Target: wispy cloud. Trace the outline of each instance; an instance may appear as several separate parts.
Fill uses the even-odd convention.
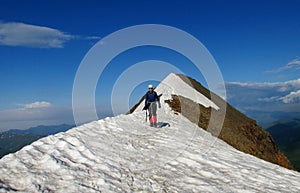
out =
[[[287,94],[288,95],[280,96],[275,96],[263,98],[258,98],[259,101],[268,102],[268,103],[277,102],[279,101],[284,103],[287,104],[291,104],[300,102],[300,90],[296,91],[293,91]]]
[[[92,40],[100,40],[102,38],[98,36],[88,36],[83,39]]]
[[[280,100],[281,97],[275,96],[271,96],[273,97],[259,98],[258,97],[258,101],[268,102],[272,102]]]
[[[42,101],[37,101],[29,104],[25,104],[23,105],[24,109],[28,109],[43,108],[50,107],[51,105],[51,103],[50,102]]]
[[[86,36],[72,35],[65,32],[60,31],[60,30],[47,27],[16,22],[7,22],[5,23],[0,21],[0,45],[11,46],[18,46],[38,48],[64,48],[65,43],[73,39],[77,39],[94,40],[101,39],[97,36]]]
[[[298,56],[297,58],[293,60],[286,65],[289,67],[291,67],[295,66],[300,67],[300,59]]]
[[[270,89],[274,91],[283,92],[300,88],[300,78],[298,79],[288,81],[280,82],[261,82],[263,83],[255,82],[228,82],[227,81],[226,86],[233,87],[241,87],[249,89],[253,89],[268,90]]]
[[[62,48],[65,42],[70,40],[75,37],[59,30],[47,27],[27,24],[23,23],[11,22],[6,23],[0,23],[0,45],[15,46],[33,47],[42,48]]]
[[[271,73],[276,73],[290,69],[300,69],[300,58],[298,57],[296,57],[296,58],[289,62],[284,66],[279,68],[268,71],[266,72]]]

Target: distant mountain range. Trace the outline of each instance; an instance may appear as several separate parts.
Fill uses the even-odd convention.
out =
[[[268,128],[272,126],[277,123],[278,123],[278,120],[292,120],[297,117],[300,117],[300,113],[296,112],[291,112],[275,111],[269,112],[271,111],[250,110],[248,110],[245,112],[247,116],[251,117],[253,119],[258,121],[258,124],[265,128]]]
[[[25,146],[30,144],[35,141],[43,137],[61,132],[67,131],[69,129],[74,127],[74,125],[71,125],[63,124],[61,125],[57,125],[47,126],[41,125],[36,127],[32,127],[28,129],[24,130],[21,130],[15,129],[0,133],[0,158],[10,153],[13,153],[19,150]]]
[[[6,132],[12,133],[19,134],[31,134],[45,136],[55,134],[60,132],[64,132],[73,127],[75,126],[73,125],[62,124],[60,125],[54,125],[48,126],[42,125],[34,127],[29,128],[29,129],[23,130],[13,129]]]
[[[272,136],[275,140],[279,147],[284,153],[292,163],[299,172],[300,170],[300,119],[284,119],[279,121],[278,121],[268,128],[267,129],[267,130]]]

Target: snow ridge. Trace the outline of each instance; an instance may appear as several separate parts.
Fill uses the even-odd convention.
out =
[[[212,101],[202,94],[197,91],[192,87],[185,82],[178,76],[175,74],[171,73],[157,86],[156,91],[158,94],[162,93],[162,100],[168,100],[172,99],[172,95],[177,95],[182,96],[191,100],[195,102],[196,103],[200,104],[207,108],[210,107],[214,108],[215,110],[219,110],[219,107]],[[142,102],[140,106],[136,110],[139,111],[143,108],[144,104],[144,102]]]

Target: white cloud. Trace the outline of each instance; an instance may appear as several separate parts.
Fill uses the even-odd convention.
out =
[[[64,44],[72,39],[96,40],[101,38],[97,36],[87,36],[87,37],[75,35],[68,34],[59,30],[43,26],[32,25],[23,23],[14,22],[10,22],[4,23],[0,21],[0,45],[13,46],[33,47],[36,48],[60,48],[64,47]]]
[[[296,91],[293,91],[286,95],[282,96],[275,96],[263,98],[258,98],[258,101],[266,102],[270,103],[271,102],[275,102],[280,101],[286,104],[291,103],[295,103],[300,102],[300,90]]]
[[[297,58],[289,62],[286,66],[290,68],[294,67],[295,66],[299,68],[300,66],[300,58]]]
[[[88,36],[86,37],[85,38],[85,39],[90,40],[98,40],[102,38],[98,36]]]
[[[47,27],[27,24],[14,22],[2,23],[1,21],[0,26],[0,44],[10,46],[22,46],[26,47],[49,48],[62,48],[65,42],[69,41],[71,39],[75,37],[55,29]]]
[[[25,104],[23,105],[25,109],[29,109],[40,108],[50,107],[51,105],[51,103],[44,101],[36,101],[38,102],[34,102],[29,104]]]
[[[281,92],[285,92],[289,90],[300,89],[300,77],[299,79],[282,82],[266,82],[260,83],[254,82],[250,83],[240,82],[226,82],[226,85],[229,86],[235,86],[242,87],[250,89],[264,89],[262,90],[269,89],[274,89],[277,91]]]
[[[289,62],[284,66],[273,70],[268,71],[266,72],[272,73],[276,73],[290,69],[300,69],[300,58],[298,57]]]
[[[259,98],[258,97],[258,101],[268,102],[272,102],[277,101],[281,98],[277,96],[271,96],[273,97]]]
[[[291,103],[300,102],[300,90],[293,92],[291,92],[287,95],[283,97],[280,98],[280,100],[281,100],[285,103]]]

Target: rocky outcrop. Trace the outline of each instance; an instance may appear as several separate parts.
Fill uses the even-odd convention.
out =
[[[172,95],[172,100],[164,101],[176,112],[181,113],[191,121],[197,124],[203,129],[207,130],[211,114],[211,111],[216,111],[213,113],[220,114],[225,111],[226,111],[224,122],[221,132],[217,134],[208,130],[210,132],[214,135],[218,135],[218,137],[237,149],[244,152],[255,156],[262,159],[289,169],[295,169],[290,162],[280,150],[273,139],[270,134],[257,124],[256,121],[251,119],[233,107],[229,104],[226,105],[226,109],[221,108],[218,112],[211,108],[207,108],[188,99],[181,96]],[[227,103],[222,98],[211,92],[194,79],[181,75],[177,75],[188,84],[207,97],[215,99],[213,102],[222,107],[221,103]],[[194,115],[200,111],[200,117],[195,120]],[[182,107],[190,110],[188,111],[181,112]],[[214,97],[210,96],[214,95]]]

